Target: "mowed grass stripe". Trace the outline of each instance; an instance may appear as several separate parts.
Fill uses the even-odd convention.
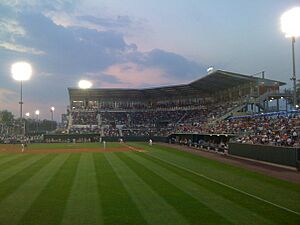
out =
[[[62,224],[67,225],[79,225],[88,224],[90,225],[103,224],[102,217],[102,211],[99,199],[97,185],[96,175],[94,163],[92,153],[86,153],[82,154],[79,162],[77,171],[68,201],[62,222]]]
[[[175,208],[167,203],[163,197],[158,195],[148,184],[144,182],[142,178],[137,175],[137,171],[134,171],[131,169],[121,160],[113,153],[105,155],[112,167],[115,171],[117,175],[122,182],[128,193],[131,198],[135,203],[148,224],[156,225],[157,224],[174,225],[178,224],[185,225],[189,224],[185,218],[177,212]]]
[[[246,225],[263,224],[275,224],[271,222],[247,209],[242,207],[227,199],[221,196],[216,194],[210,190],[198,184],[192,180],[186,179],[186,177],[182,175],[168,169],[153,161],[146,158],[143,153],[124,153],[129,157],[143,165],[156,174],[177,187],[211,209],[212,210],[232,223],[238,225],[242,224]],[[201,214],[206,212],[200,212]]]
[[[8,163],[10,164],[6,166],[8,167],[2,168],[2,170],[0,172],[0,183],[4,181],[18,173],[26,168],[37,161],[44,157],[46,155],[22,155],[21,157],[6,163]]]
[[[0,153],[0,164],[3,160],[4,159],[12,157],[19,155],[19,154],[5,153],[1,153],[1,150]]]
[[[175,185],[167,181],[156,174],[151,170],[145,167],[140,163],[130,158],[124,154],[119,153],[119,158],[123,161],[146,183],[171,205],[191,224],[231,224],[230,222],[206,206],[181,190]]]
[[[36,161],[29,165],[25,168],[12,176],[5,180],[0,183],[0,202],[7,196],[11,193],[13,192],[21,185],[29,179],[37,172],[51,161],[55,156],[51,155],[44,155],[44,156]]]
[[[66,154],[59,154],[49,163],[46,165],[33,176],[24,183],[16,190],[6,198],[0,202],[0,225],[19,225],[19,221],[35,200],[48,183],[50,179],[54,176],[68,157]]]
[[[102,208],[102,212],[104,224],[113,224],[111,225],[120,224],[124,225],[127,224],[135,224],[139,225],[143,224],[147,224],[143,217],[140,213],[137,207],[131,198],[111,166],[106,159],[103,153],[93,153],[94,162],[96,173],[97,178],[98,192],[101,203]]]
[[[18,164],[19,163],[21,163],[26,160],[32,157],[32,155],[18,154],[11,154],[11,157],[7,158],[4,158],[2,161],[0,158],[0,170],[1,172],[10,168],[11,167],[12,167]]]
[[[198,173],[206,175],[206,176],[219,181],[223,183],[239,189],[251,194],[295,211],[300,212],[300,204],[296,203],[300,201],[300,185],[295,184],[251,171],[212,160],[189,153],[180,151],[170,147],[155,145],[152,148],[144,144],[143,145],[148,151],[147,153],[156,157],[167,160],[171,162],[189,169]],[[139,143],[138,146],[142,146]]]
[[[183,167],[175,164],[167,160],[158,158],[154,156],[149,155],[152,159],[154,161],[162,166],[166,167],[170,170],[175,172],[188,179],[192,180],[198,184],[231,201],[236,203],[243,207],[248,209],[261,216],[277,224],[298,224],[300,221],[300,217],[296,214],[273,205],[265,202],[259,199],[255,198],[237,190],[230,187],[217,182],[189,169]]]
[[[19,224],[21,225],[23,224],[56,225],[60,224],[64,213],[65,207],[71,188],[73,184],[74,177],[76,173],[77,167],[78,162],[81,154],[70,154],[68,158],[55,175],[50,180],[45,188],[31,206],[29,210],[25,214],[22,218]]]
[[[4,164],[9,165],[11,163],[6,163],[12,160],[19,159],[17,158],[22,158],[25,156],[22,154],[6,154],[5,157],[0,158],[0,169],[1,169],[0,171],[6,168],[6,166],[4,165],[5,166],[1,166]]]

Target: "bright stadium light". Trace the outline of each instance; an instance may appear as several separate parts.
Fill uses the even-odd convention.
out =
[[[37,111],[36,109],[35,114],[37,116],[37,120],[40,114],[40,111],[38,109]]]
[[[78,83],[79,88],[84,89],[88,89],[92,87],[92,83],[90,81],[86,80],[80,80]]]
[[[295,7],[285,12],[281,17],[281,29],[284,34],[285,32],[285,36],[290,38],[292,37],[296,37],[300,36],[300,7]]]
[[[30,117],[30,113],[28,112],[26,113],[25,114],[26,117]]]
[[[26,62],[16,62],[18,63],[14,63],[11,67],[11,72],[14,79],[18,81],[22,81],[29,80],[32,74],[32,69],[30,64]]]
[[[52,106],[50,109],[51,117],[51,121],[53,121],[53,114],[55,110],[55,107]]]
[[[23,93],[22,89],[23,89],[22,85],[23,81],[29,80],[32,74],[32,69],[30,64],[26,62],[16,62],[18,63],[14,63],[11,67],[11,71],[13,79],[17,80],[15,81],[20,81],[20,102],[19,100],[20,108],[20,116],[21,120],[23,116],[22,108],[23,110],[22,104],[23,106]]]
[[[293,72],[291,80],[293,80],[293,105],[295,109],[296,107],[297,102],[296,87],[296,80],[295,51],[295,40],[299,35],[300,37],[300,7],[295,7],[284,13],[281,17],[281,30],[282,30],[286,37],[291,38],[292,42],[292,54]]]

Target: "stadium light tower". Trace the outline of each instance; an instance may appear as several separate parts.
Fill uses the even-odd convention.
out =
[[[86,80],[80,80],[78,83],[78,87],[82,89],[88,89],[92,87],[92,83],[90,81]]]
[[[22,85],[23,81],[29,80],[32,74],[32,69],[30,64],[26,62],[16,62],[18,63],[14,63],[11,67],[11,71],[13,79],[17,80],[15,81],[20,81],[20,103],[19,101],[20,107],[20,117],[22,120],[23,114],[22,110],[23,100],[23,89]]]
[[[36,110],[35,113],[37,119],[36,124],[36,131],[38,134],[39,128],[39,117],[40,111],[38,110]]]
[[[53,116],[55,109],[55,107],[53,105],[50,109],[51,117],[51,121],[53,121]]]
[[[37,110],[36,109],[35,114],[37,118],[38,121],[40,113],[40,112],[41,111]]]
[[[291,38],[292,44],[292,55],[293,73],[291,79],[292,81],[293,79],[293,105],[295,109],[297,104],[296,87],[296,80],[295,51],[295,40],[299,35],[300,37],[300,7],[295,7],[285,12],[281,17],[281,26],[282,32],[286,34],[284,35],[288,38]]]

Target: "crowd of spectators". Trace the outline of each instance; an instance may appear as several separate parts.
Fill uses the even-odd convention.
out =
[[[235,119],[227,124],[226,132],[233,126],[233,131],[239,134],[235,141],[240,143],[257,144],[267,144],[279,146],[299,146],[300,144],[299,134],[300,128],[300,116],[296,114],[288,116],[254,118],[235,121]]]
[[[97,111],[72,111],[71,115],[72,117],[72,123],[78,125],[94,125],[98,124],[97,119]]]
[[[228,120],[216,120],[238,105],[235,103],[197,105],[197,108],[184,108],[186,104],[163,103],[156,104],[155,108],[150,108],[146,109],[140,105],[132,110],[123,109],[119,111],[116,110],[112,111],[107,110],[103,111],[99,109],[92,111],[74,111],[71,113],[74,126],[69,129],[70,133],[100,133],[104,136],[146,136],[150,135],[155,136],[166,136],[172,133],[227,134],[233,134],[237,136],[233,141],[242,143],[259,144],[265,144],[281,146],[294,146],[299,145],[300,118],[298,113],[292,113],[284,115],[263,116],[230,119]],[[75,128],[77,125],[97,125],[95,126],[88,126],[81,128]]]
[[[111,111],[107,109],[103,111],[102,109],[88,110],[72,110],[70,113],[72,120],[72,125],[125,125],[131,128],[135,128],[139,126],[154,127],[161,124],[169,125],[174,126],[180,122],[185,124],[198,123],[202,121],[206,121],[209,119],[213,119],[218,117],[222,115],[227,111],[231,109],[232,105],[227,104],[219,105],[212,104],[208,105],[200,105],[196,108],[181,108],[183,103],[174,108],[174,105],[170,103],[171,108],[162,108],[158,109],[157,107],[146,109],[135,108],[134,110],[128,110],[124,109]],[[162,106],[169,106],[166,103]]]
[[[236,135],[236,139],[232,140],[240,143],[257,144],[266,144],[280,146],[298,146],[300,143],[299,133],[300,131],[300,115],[297,113],[291,113],[293,114],[285,115],[265,116],[255,117],[239,118],[226,120],[222,120],[214,123],[208,124],[203,123],[197,124],[182,124],[176,127],[175,132],[180,133],[224,134],[232,134]]]
[[[8,135],[2,135],[4,134],[0,135],[0,144],[12,144],[29,143],[38,143],[43,142],[43,135],[25,135],[12,135],[14,134]]]

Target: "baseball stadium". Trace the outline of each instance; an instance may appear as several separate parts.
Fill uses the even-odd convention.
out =
[[[69,99],[64,127],[57,128],[55,124],[50,124],[51,130],[46,130],[47,126],[39,124],[39,131],[33,121],[26,119],[17,120],[7,125],[1,123],[0,168],[0,224],[6,225],[61,224],[79,225],[84,224],[227,224],[300,224],[300,144],[299,134],[300,128],[300,110],[291,109],[292,97],[290,92],[280,90],[284,82],[268,79],[263,74],[259,77],[218,70],[214,70],[196,80],[186,84],[139,89],[68,88]]]

